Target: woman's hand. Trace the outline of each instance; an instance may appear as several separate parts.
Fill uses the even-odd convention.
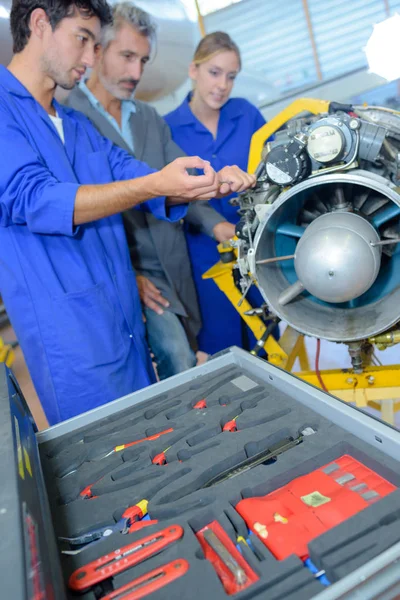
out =
[[[252,174],[249,174],[243,171],[239,167],[235,166],[226,166],[217,173],[220,185],[217,197],[222,197],[230,194],[234,192],[236,193],[240,193],[256,185],[256,176]]]
[[[222,242],[227,241],[231,239],[235,236],[235,226],[227,221],[222,222],[218,223],[214,226],[213,230],[213,234],[216,240],[221,243]]]

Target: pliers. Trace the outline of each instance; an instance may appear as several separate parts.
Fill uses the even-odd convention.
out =
[[[87,547],[115,533],[127,534],[137,529],[134,525],[147,514],[148,501],[144,499],[136,504],[126,509],[119,520],[113,524],[101,527],[91,530],[86,533],[79,536],[71,537],[59,537],[58,539],[63,542],[68,542],[73,549],[62,550],[63,554],[73,555],[79,553]]]

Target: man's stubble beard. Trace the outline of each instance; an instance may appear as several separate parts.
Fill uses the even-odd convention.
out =
[[[52,60],[51,57],[43,56],[40,62],[41,66],[41,70],[50,78],[54,81],[55,87],[58,86],[66,90],[71,90],[75,87],[76,81],[67,80],[65,75],[60,73],[61,68],[58,68],[56,60]]]
[[[136,83],[134,90],[130,93],[124,93],[119,89],[117,84],[110,83],[107,79],[103,74],[101,69],[99,69],[98,74],[99,79],[103,87],[115,98],[121,101],[133,100],[134,95],[137,85]]]

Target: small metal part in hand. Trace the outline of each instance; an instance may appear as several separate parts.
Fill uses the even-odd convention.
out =
[[[247,576],[243,568],[236,561],[216,535],[211,529],[206,529],[203,534],[205,540],[219,557],[232,574],[234,576],[235,580],[238,585],[244,585],[247,581]]]

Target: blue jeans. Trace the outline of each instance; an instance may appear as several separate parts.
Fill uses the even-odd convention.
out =
[[[151,309],[144,307],[144,312],[146,319],[145,327],[146,327],[148,343],[153,354],[157,367],[158,376],[162,380],[186,370],[196,365],[196,357],[190,346],[183,326],[179,318],[176,314],[166,311],[162,315],[158,315]]]

